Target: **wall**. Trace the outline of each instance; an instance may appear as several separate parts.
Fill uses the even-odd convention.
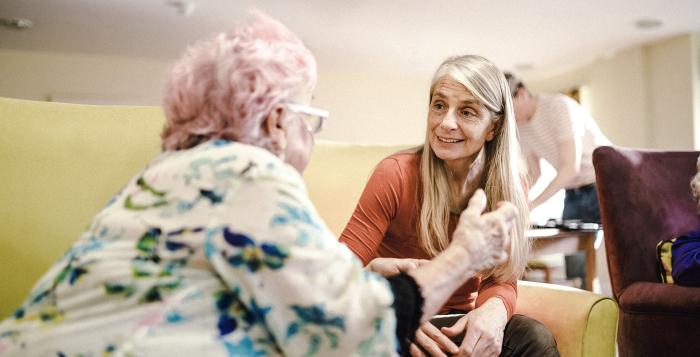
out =
[[[528,84],[534,92],[544,92],[559,91],[578,86],[585,86],[585,95],[582,99],[604,133],[613,143],[624,146],[645,147],[649,145],[649,138],[647,116],[644,107],[646,99],[644,72],[644,52],[642,48],[634,48],[619,53],[612,57],[600,60],[582,68],[550,78],[543,80],[532,81]]]
[[[646,70],[648,107],[651,117],[649,121],[651,134],[650,147],[668,149],[690,149],[694,148],[693,127],[694,106],[693,101],[693,64],[691,63],[692,39],[690,35],[682,35],[645,48],[646,60]]]
[[[427,116],[429,83],[431,78],[414,78],[405,74],[358,71],[349,72],[344,70],[320,68],[314,104],[327,109],[331,112],[328,125],[319,137],[325,139],[356,143],[401,144],[415,144],[422,143],[424,139]]]
[[[694,33],[692,36],[692,40],[691,63],[693,67],[692,71],[693,85],[693,97],[694,109],[693,113],[694,121],[694,146],[695,150],[700,150],[700,33]]]
[[[109,104],[126,103],[141,105],[158,105],[160,101],[164,77],[169,65],[169,61],[109,56],[21,51],[0,49],[0,96],[36,100],[46,100],[50,97],[55,97],[80,100],[84,99],[92,102]]]
[[[0,96],[37,100],[46,100],[50,97],[62,101],[102,104],[122,104],[159,105],[165,76],[171,64],[169,60],[144,59],[123,57],[5,50],[0,49]],[[355,69],[350,71],[321,65],[326,62],[319,57],[319,79],[313,105],[330,110],[331,115],[326,127],[318,138],[356,143],[413,144],[423,142],[427,109],[427,94],[430,78],[411,77],[405,73],[396,73]]]
[[[693,132],[700,126],[694,122],[699,109],[697,69],[699,65],[697,60],[698,34],[685,34],[649,45],[630,49],[598,60],[582,68],[544,79],[533,80],[529,84],[534,91],[559,91],[581,85],[586,87],[587,106],[603,131],[614,144],[625,146],[664,149],[685,149],[700,148],[695,142]]]

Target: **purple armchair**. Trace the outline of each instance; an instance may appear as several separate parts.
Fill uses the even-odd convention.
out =
[[[593,156],[611,283],[613,292],[621,310],[618,333],[618,345],[620,356],[698,356],[700,352],[700,289],[659,283],[656,267],[656,244],[660,241],[700,228],[700,218],[690,191],[689,182],[696,172],[696,161],[700,152],[660,151],[631,149],[605,146],[595,150]]]

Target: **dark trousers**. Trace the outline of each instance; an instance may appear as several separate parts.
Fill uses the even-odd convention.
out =
[[[553,335],[543,324],[538,321],[523,315],[514,314],[508,323],[505,328],[502,349],[500,356],[505,357],[527,357],[531,356],[544,357],[556,357],[560,356],[558,351],[556,342]],[[456,314],[438,320],[434,319],[430,321],[439,328],[445,326],[451,326],[464,315]],[[455,343],[460,346],[464,336],[463,334],[452,338]]]
[[[600,215],[599,204],[595,184],[591,184],[582,187],[565,190],[565,196],[564,207],[562,217],[563,220],[574,220],[576,219],[586,223],[600,223]]]

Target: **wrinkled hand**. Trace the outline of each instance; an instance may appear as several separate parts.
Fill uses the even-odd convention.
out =
[[[398,258],[380,258],[382,257],[373,259],[367,266],[367,269],[386,277],[397,275],[402,272],[407,272],[429,262],[429,260],[421,259],[416,259],[406,258],[402,259]]]
[[[506,202],[499,202],[495,210],[482,215],[487,202],[484,190],[478,189],[470,200],[468,206],[462,213],[454,233],[452,243],[463,247],[468,253],[472,267],[476,271],[481,271],[499,265],[507,260],[510,244],[510,230],[517,216],[517,210],[513,204]]]
[[[505,327],[507,323],[507,311],[502,301],[497,298],[492,298],[478,308],[472,310],[450,327],[443,327],[442,332],[448,336],[456,336],[466,330],[465,336],[459,348],[458,356],[490,356],[497,357],[501,352]]]
[[[458,353],[459,349],[457,345],[452,341],[446,335],[430,322],[424,322],[416,332],[414,340],[409,349],[411,356],[416,357],[423,357],[427,356],[444,357]]]
[[[693,178],[690,184],[691,190],[694,198],[697,202],[698,213],[699,212],[700,214],[700,156],[699,156],[696,164],[697,168],[697,173]]]
[[[415,338],[410,348],[411,355],[415,357],[432,356],[497,356],[501,353],[505,326],[508,320],[506,307],[500,298],[491,298],[478,308],[473,310],[455,322],[452,326],[439,329],[430,323],[424,323],[416,332]],[[463,333],[465,333],[459,348],[451,339]]]

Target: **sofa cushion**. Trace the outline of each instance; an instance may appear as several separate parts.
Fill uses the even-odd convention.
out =
[[[619,300],[620,307],[625,313],[648,314],[662,314],[677,315],[681,314],[691,316],[700,317],[700,288],[647,282],[638,282],[631,285],[621,293]]]

